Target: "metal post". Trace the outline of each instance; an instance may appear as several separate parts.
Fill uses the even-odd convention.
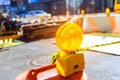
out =
[[[68,0],[66,0],[66,11],[68,11]]]

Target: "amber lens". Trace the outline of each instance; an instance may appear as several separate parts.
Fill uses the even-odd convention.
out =
[[[83,34],[81,28],[81,27],[76,24],[71,22],[66,22],[68,23],[63,24],[58,30],[56,34],[56,42],[59,48],[63,50],[63,51],[67,51],[68,52],[77,50],[80,46],[82,42],[83,38]]]

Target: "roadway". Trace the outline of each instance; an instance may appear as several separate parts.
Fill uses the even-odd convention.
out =
[[[14,80],[17,75],[22,72],[31,68],[39,66],[43,66],[49,64],[50,64],[51,56],[53,52],[61,50],[56,46],[58,45],[54,44],[55,38],[51,38],[49,39],[40,39],[35,41],[29,42],[25,44],[13,47],[6,49],[0,51],[0,80]],[[89,78],[89,80],[120,80],[120,56],[118,56],[107,54],[100,53],[98,52],[86,51],[84,52],[85,62],[85,70]]]

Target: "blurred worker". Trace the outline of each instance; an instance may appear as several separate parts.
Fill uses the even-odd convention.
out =
[[[2,12],[0,12],[0,37],[5,35],[3,34],[5,31],[4,21],[3,23],[4,19]],[[6,40],[3,40],[3,44],[5,41]]]
[[[17,33],[11,32],[13,33],[6,33],[13,30],[16,30],[17,26],[14,24],[16,23],[10,20],[10,16],[7,14],[3,16],[3,15],[0,11],[0,36],[9,36]],[[5,43],[5,39],[4,38],[3,43]],[[7,42],[9,42],[9,39],[7,39]]]
[[[2,32],[5,32],[5,28],[4,23],[3,24],[4,18],[2,12],[0,12],[0,36],[2,36]]]

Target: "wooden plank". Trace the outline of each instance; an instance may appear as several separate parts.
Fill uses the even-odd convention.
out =
[[[30,26],[34,27],[32,26],[38,26],[43,25],[39,23],[35,23],[33,24],[26,24],[22,26],[23,28],[26,27],[32,27]]]
[[[1,35],[0,40],[8,39],[13,38],[11,39],[19,38],[19,36],[17,35],[13,35],[9,36],[2,36]]]

